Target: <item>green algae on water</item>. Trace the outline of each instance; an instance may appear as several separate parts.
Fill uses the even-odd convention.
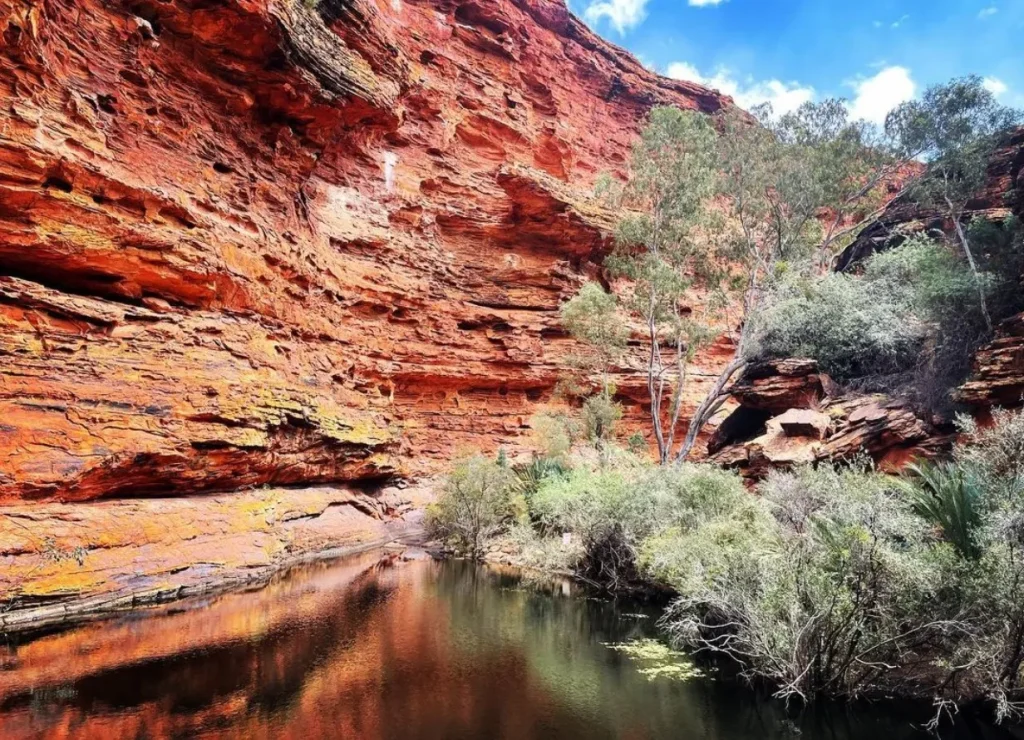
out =
[[[646,638],[620,643],[602,643],[605,647],[621,652],[640,665],[637,672],[650,680],[663,679],[685,681],[705,675],[685,653],[673,649],[655,639]]]

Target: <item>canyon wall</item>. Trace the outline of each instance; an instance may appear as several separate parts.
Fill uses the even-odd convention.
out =
[[[640,122],[653,104],[670,104],[713,112],[731,102],[691,84],[661,79],[572,19],[560,0],[387,0],[234,0],[216,3],[182,0],[0,0],[0,89],[0,354],[0,502],[46,499],[69,501],[232,490],[261,485],[311,485],[422,472],[463,446],[512,440],[526,428],[536,403],[547,400],[572,348],[558,326],[556,309],[607,246],[612,217],[589,199],[600,172],[621,172]]]
[[[11,629],[196,592],[207,584],[244,582],[311,553],[376,544],[405,529],[425,490],[404,483],[436,475],[463,449],[523,448],[535,413],[547,406],[576,349],[558,322],[557,306],[588,277],[598,276],[615,218],[592,195],[601,173],[623,176],[631,144],[652,105],[673,105],[714,114],[733,101],[695,85],[661,78],[588,30],[555,0],[0,0],[0,596],[0,628]],[[936,442],[934,429],[882,400],[835,400],[812,366],[798,362],[766,370],[737,395],[753,405],[711,440],[718,459],[755,475],[764,465],[808,459],[867,445],[880,457],[901,459]],[[1019,321],[983,353],[964,400],[981,405],[1024,389]],[[646,392],[640,346],[615,377],[628,431],[644,429]],[[986,209],[1013,208],[1002,196],[1020,186],[1019,141],[996,163]],[[683,414],[697,402],[731,350],[724,339],[696,359]],[[923,222],[896,202],[875,229]],[[857,250],[881,243],[869,229]]]
[[[402,505],[367,506],[364,498],[388,479],[436,474],[462,448],[516,446],[566,369],[574,348],[557,321],[557,310],[608,250],[614,217],[592,199],[593,183],[603,171],[622,175],[632,141],[651,106],[665,104],[714,113],[732,102],[696,85],[659,78],[622,51],[596,37],[556,0],[0,0],[0,552],[3,589],[13,604],[58,602],[83,595],[157,589],[172,593],[197,569],[244,568],[330,544],[322,537],[296,538],[288,523],[351,507],[371,535]],[[617,378],[630,425],[642,418],[643,379],[626,366]],[[692,392],[698,398],[725,346],[698,360]],[[249,530],[256,545],[234,548]]]

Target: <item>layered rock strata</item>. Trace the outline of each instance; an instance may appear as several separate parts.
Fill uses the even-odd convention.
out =
[[[13,601],[63,600],[105,588],[81,576],[77,562],[23,547],[20,524],[59,552],[85,550],[84,564],[99,563],[109,527],[116,529],[117,549],[153,544],[133,527],[154,518],[186,547],[194,561],[232,563],[231,555],[205,552],[219,528],[212,523],[191,540],[192,524],[238,518],[253,489],[274,488],[294,506],[326,488],[353,483],[370,494],[394,476],[430,476],[462,448],[516,446],[566,368],[575,348],[558,325],[557,307],[600,263],[615,218],[590,197],[600,172],[622,175],[632,141],[650,107],[664,103],[714,113],[732,102],[697,85],[660,78],[573,18],[560,0],[229,0],[0,0],[0,505],[0,559],[11,574],[4,586]],[[636,360],[617,378],[633,427],[643,415],[644,388]],[[717,353],[699,359],[694,398],[718,368]],[[79,519],[97,531],[79,542],[64,526]],[[30,557],[54,577],[37,578]]]
[[[913,459],[932,457],[952,444],[951,430],[919,417],[907,403],[881,395],[866,395],[845,392],[817,367],[813,360],[788,359],[754,365],[738,383],[733,395],[739,406],[721,425],[709,443],[710,461],[736,470],[751,480],[761,479],[771,471],[810,463],[851,460],[860,455],[867,455],[883,470],[897,470]]]

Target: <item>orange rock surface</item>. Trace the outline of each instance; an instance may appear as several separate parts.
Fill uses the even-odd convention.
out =
[[[60,520],[86,501],[99,538],[120,519],[162,518],[170,528],[224,516],[212,496],[268,486],[294,490],[436,473],[461,448],[515,445],[565,369],[573,347],[557,322],[557,308],[606,252],[613,217],[590,198],[600,172],[622,173],[632,140],[651,105],[666,103],[713,113],[732,102],[693,84],[662,79],[590,32],[557,0],[229,0],[0,0],[0,506],[0,556],[10,572],[31,573],[44,555],[19,550],[17,525],[27,522],[38,541],[64,536]],[[65,598],[100,590],[63,561],[67,581],[33,586],[36,597]],[[643,380],[626,366],[618,380],[634,424],[642,413]],[[694,398],[722,352],[698,361]],[[131,567],[129,546],[103,572]],[[157,498],[144,506],[117,509],[127,500]]]
[[[868,395],[844,390],[818,369],[816,361],[805,359],[786,359],[755,364],[735,386],[733,396],[739,406],[719,427],[709,444],[710,462],[738,470],[741,475],[753,480],[763,478],[773,470],[790,468],[799,464],[852,459],[867,454],[884,470],[896,471],[915,459],[932,457],[948,448],[954,442],[950,430],[937,428],[932,422],[918,416],[908,401],[877,394]]]

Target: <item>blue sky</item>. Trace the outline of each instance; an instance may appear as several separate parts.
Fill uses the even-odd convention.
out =
[[[888,109],[920,93],[926,86],[968,74],[980,74],[1004,104],[1024,107],[1024,0],[568,0],[570,8],[603,36],[635,53],[646,65],[665,75],[697,81],[732,95],[744,108],[765,101],[784,111],[805,101],[833,97],[849,98],[854,116],[881,123]]]

